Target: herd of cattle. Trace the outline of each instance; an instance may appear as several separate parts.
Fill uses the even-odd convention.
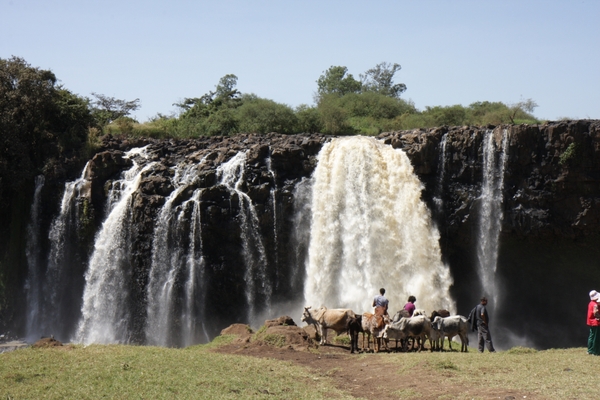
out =
[[[373,351],[378,352],[383,345],[387,351],[389,339],[396,340],[396,351],[400,340],[402,350],[407,351],[410,342],[410,350],[417,348],[419,352],[425,348],[425,341],[429,341],[430,351],[443,350],[444,340],[447,336],[451,350],[451,341],[453,337],[459,336],[461,341],[461,351],[468,351],[468,340],[469,324],[466,317],[458,315],[451,316],[447,310],[434,310],[430,317],[426,317],[424,310],[415,310],[411,318],[406,310],[398,311],[391,319],[382,308],[377,307],[374,313],[364,313],[358,316],[351,309],[329,309],[322,307],[313,310],[309,307],[304,307],[302,321],[313,326],[320,337],[320,345],[327,344],[327,330],[332,329],[338,334],[347,332],[351,340],[351,352],[359,351],[358,346],[358,339],[359,333],[363,332],[363,340],[362,347],[363,351],[370,351],[371,336],[373,340]],[[365,348],[365,334],[368,342]]]

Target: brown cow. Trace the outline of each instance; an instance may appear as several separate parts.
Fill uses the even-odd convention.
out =
[[[374,352],[379,352],[382,340],[381,333],[389,321],[389,316],[385,314],[385,310],[381,307],[376,307],[375,314],[367,313],[369,312],[363,313],[362,320],[362,327],[367,336],[367,348],[370,349],[370,337],[373,336],[373,342]],[[387,343],[383,341],[384,346],[387,348]],[[363,349],[365,348],[364,343],[364,335],[363,338]]]
[[[356,316],[352,310],[348,309],[328,309],[324,306],[312,311],[310,306],[308,307],[304,307],[303,315],[301,320],[314,326],[321,339],[319,344],[324,345],[327,343],[327,329],[333,329],[338,335],[343,332],[347,331],[347,325],[350,318]]]

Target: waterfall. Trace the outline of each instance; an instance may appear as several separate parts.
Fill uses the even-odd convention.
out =
[[[294,212],[292,238],[293,247],[292,260],[292,267],[290,277],[290,286],[294,292],[301,292],[303,287],[303,283],[305,276],[305,262],[310,240],[311,206],[313,179],[303,178],[296,186],[294,190]]]
[[[444,185],[446,161],[446,154],[447,138],[448,134],[446,132],[442,137],[440,144],[440,149],[438,159],[438,175],[433,199],[435,204],[436,210],[438,216],[443,215],[444,207],[443,197],[444,191]]]
[[[495,276],[499,246],[498,242],[503,216],[502,205],[503,201],[504,172],[507,155],[508,137],[506,129],[502,131],[502,150],[499,157],[496,156],[495,139],[494,131],[488,130],[484,136],[483,147],[483,172],[482,189],[480,198],[481,208],[479,225],[477,253],[478,259],[479,275],[483,291],[487,296],[493,299],[490,308],[496,307],[498,298],[495,281]]]
[[[85,201],[80,198],[89,191],[89,181],[87,177],[90,164],[88,161],[83,169],[80,177],[76,181],[66,183],[61,202],[59,215],[52,222],[48,236],[50,247],[45,275],[43,281],[43,287],[44,303],[41,308],[42,312],[39,323],[40,331],[36,334],[53,335],[61,340],[67,340],[69,322],[76,316],[70,315],[73,311],[73,299],[70,295],[72,291],[71,283],[78,278],[72,276],[74,265],[79,262],[72,245],[77,241],[77,230],[80,223],[79,218],[81,205]]]
[[[81,319],[79,323],[76,340],[85,344],[94,343],[125,343],[129,341],[129,310],[128,306],[129,282],[131,274],[130,255],[130,230],[132,223],[130,216],[132,196],[139,186],[142,175],[155,164],[150,162],[143,167],[140,163],[146,163],[148,156],[146,147],[131,149],[125,156],[133,161],[133,166],[123,174],[123,178],[113,183],[108,198],[107,211],[108,215],[95,239],[94,247],[85,276],[85,284]]]
[[[164,346],[187,346],[198,342],[196,327],[204,318],[204,262],[202,253],[200,206],[201,189],[196,189],[189,200],[183,202],[178,206],[174,206],[180,199],[183,192],[188,190],[197,177],[197,164],[183,168],[177,166],[173,182],[175,189],[167,199],[159,214],[153,240],[152,260],[147,291],[147,316],[146,339],[149,344]]]
[[[373,297],[377,295],[380,287],[386,287],[386,296],[390,301],[390,313],[401,309],[410,295],[416,296],[418,308],[429,310],[445,308],[455,313],[455,306],[449,292],[452,281],[449,268],[442,263],[438,231],[432,224],[429,210],[421,199],[422,186],[406,154],[371,138],[358,136],[333,140],[322,148],[318,156],[318,164],[314,173],[311,205],[312,215],[304,294],[307,305],[315,306],[324,305],[330,308],[347,307],[361,313],[370,310]]]
[[[273,211],[273,236],[274,250],[273,248],[274,256],[274,263],[277,267],[279,265],[278,254],[278,220],[277,216],[278,212],[277,207],[277,185],[276,172],[272,168],[272,164],[271,157],[267,157],[266,162],[267,168],[273,182],[273,186],[270,191],[271,206]],[[278,289],[280,279],[279,272],[279,268],[276,268],[275,289]]]
[[[39,224],[40,198],[40,194],[45,182],[44,175],[40,175],[35,178],[35,188],[33,201],[30,212],[31,220],[27,227],[27,232],[26,255],[28,267],[28,276],[25,285],[27,310],[26,333],[29,341],[39,337],[40,325],[42,290],[42,284],[40,266],[40,244],[39,237],[40,233]]]
[[[217,168],[217,174],[220,184],[228,188],[231,194],[236,194],[239,199],[240,213],[239,211],[242,245],[246,271],[245,270],[246,297],[248,305],[248,318],[252,323],[259,311],[270,311],[272,288],[267,275],[267,262],[265,250],[259,230],[259,222],[255,208],[249,196],[240,189],[244,181],[246,156],[246,152],[239,152],[238,154]],[[256,299],[261,296],[262,300]]]

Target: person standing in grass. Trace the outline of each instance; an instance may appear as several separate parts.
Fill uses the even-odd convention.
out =
[[[591,355],[600,355],[600,315],[599,311],[598,302],[600,299],[600,293],[594,290],[589,292],[590,302],[588,305],[587,321],[587,325],[590,327],[590,331],[588,339],[588,348],[587,352]]]
[[[478,349],[480,353],[484,353],[484,344],[485,344],[489,352],[495,352],[495,350],[492,341],[491,334],[489,330],[489,316],[486,308],[487,302],[487,298],[483,296],[480,300],[480,304],[476,308],[477,327],[478,333]]]

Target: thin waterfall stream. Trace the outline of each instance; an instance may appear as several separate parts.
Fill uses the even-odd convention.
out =
[[[499,238],[503,216],[503,199],[504,175],[508,142],[507,130],[502,130],[501,148],[499,153],[496,149],[495,131],[488,130],[484,136],[483,149],[483,179],[480,199],[481,203],[477,251],[480,280],[484,294],[494,300],[490,305],[491,309],[498,308],[498,294],[495,277],[499,247]]]

